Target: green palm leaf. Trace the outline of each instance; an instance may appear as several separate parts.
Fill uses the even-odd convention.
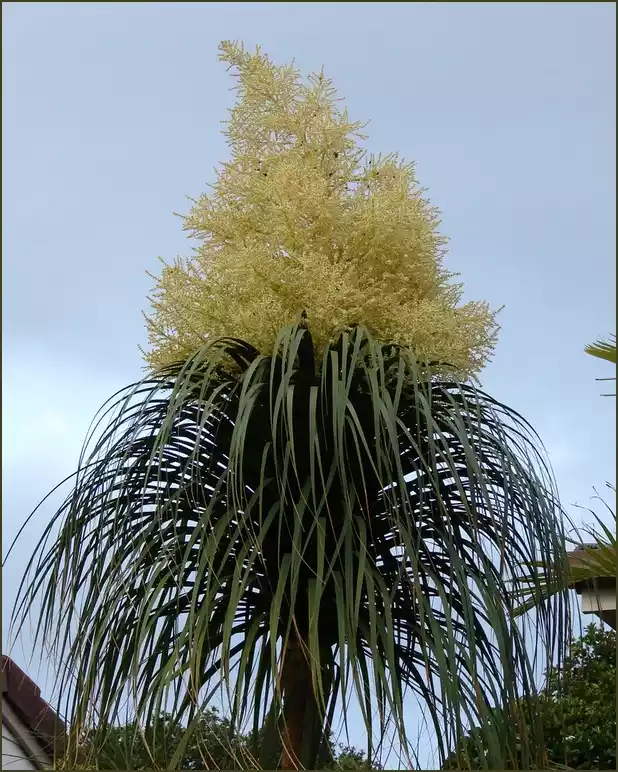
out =
[[[515,609],[515,615],[520,616],[541,603],[563,588],[565,576],[570,586],[580,583],[606,578],[615,578],[617,565],[615,526],[613,531],[593,509],[586,509],[596,523],[586,529],[575,529],[578,533],[577,538],[569,538],[565,541],[573,550],[577,550],[576,560],[564,554],[550,569],[534,561],[527,564],[531,574],[523,581],[519,582],[519,587],[512,593],[522,602]],[[600,496],[596,496],[604,505],[615,525],[615,511]],[[615,494],[614,485],[607,485]],[[582,544],[583,537],[590,543]]]
[[[599,340],[592,344],[587,345],[585,348],[586,353],[598,358],[603,359],[616,365],[616,339],[615,335],[611,334],[608,341]]]
[[[65,666],[59,680],[58,708],[69,719],[74,737],[96,737],[126,713],[155,733],[157,716],[167,711],[167,728],[182,729],[165,768],[179,768],[189,738],[213,698],[226,701],[231,738],[251,727],[285,748],[281,765],[312,767],[338,708],[347,722],[349,699],[354,697],[366,724],[369,759],[393,724],[404,755],[409,747],[403,701],[410,690],[427,707],[443,761],[472,722],[483,726],[488,768],[503,768],[523,742],[533,764],[542,764],[540,730],[534,715],[510,714],[519,696],[535,693],[533,665],[539,645],[550,658],[565,641],[565,593],[556,595],[538,613],[533,645],[509,613],[527,561],[547,570],[563,547],[558,508],[531,430],[518,415],[471,385],[434,377],[404,349],[380,347],[362,327],[344,334],[315,361],[310,332],[295,325],[280,332],[274,356],[266,357],[239,340],[221,340],[203,347],[188,361],[151,376],[122,394],[111,409],[116,412],[81,463],[73,490],[48,527],[32,559],[14,611],[18,628],[40,606],[36,635]],[[495,706],[503,707],[504,723],[483,722]],[[260,761],[239,751],[238,765],[246,768]]]
[[[528,579],[531,585],[527,588],[525,583],[521,584],[516,593],[521,603],[515,610],[517,616],[525,613],[550,597],[563,582],[565,575],[571,585],[581,582],[592,581],[596,579],[616,576],[616,544],[615,527],[613,532],[594,511],[588,510],[598,526],[587,533],[595,544],[594,548],[580,544],[581,538],[567,540],[572,546],[576,545],[583,554],[576,564],[565,557],[557,562],[547,573],[535,562],[527,564],[532,572]],[[609,335],[609,341],[599,341],[585,347],[586,353],[616,364],[616,335]],[[615,512],[604,502],[614,523],[616,518]],[[615,488],[608,484],[609,488],[615,492]],[[613,378],[596,380],[616,380]]]
[[[585,347],[586,353],[609,362],[616,364],[616,336],[610,333],[608,341],[600,340]],[[595,379],[599,381],[614,380],[615,382],[615,376],[613,377]],[[602,396],[615,396],[615,394],[605,394]]]

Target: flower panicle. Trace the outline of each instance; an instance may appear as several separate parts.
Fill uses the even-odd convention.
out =
[[[219,58],[234,72],[236,100],[224,128],[231,157],[218,168],[215,181],[183,218],[184,229],[200,243],[191,258],[165,265],[150,299],[151,309],[146,318],[149,340],[146,362],[154,369],[188,357],[205,340],[228,336],[243,339],[265,354],[271,354],[280,327],[294,322],[301,310],[306,310],[316,349],[337,338],[343,329],[362,324],[384,343],[409,347],[420,360],[450,362],[464,378],[476,374],[490,357],[497,338],[496,312],[483,302],[462,302],[463,287],[443,265],[447,239],[439,233],[440,217],[417,182],[414,164],[394,154],[370,154],[362,147],[364,123],[351,121],[330,80],[320,71],[303,80],[294,65],[276,65],[258,48],[251,54],[240,43],[224,42],[219,47]]]

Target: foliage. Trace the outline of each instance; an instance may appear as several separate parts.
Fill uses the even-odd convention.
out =
[[[586,346],[585,352],[597,358],[602,359],[611,363],[616,364],[616,337],[613,333],[607,341],[603,340],[599,340],[593,344]],[[616,380],[615,376],[608,378],[598,378],[599,381],[610,380]],[[617,396],[614,394],[606,394],[602,396]]]
[[[360,127],[338,108],[331,85],[321,74],[303,84],[293,67],[277,67],[262,55],[225,42],[220,55],[238,74],[239,98],[227,127],[232,159],[220,169],[212,194],[197,201],[184,226],[201,241],[193,259],[165,268],[152,298],[148,376],[109,400],[84,448],[72,491],[50,523],[32,557],[17,600],[14,619],[19,628],[36,609],[35,637],[60,663],[58,705],[75,739],[86,736],[97,750],[121,714],[174,746],[165,768],[179,768],[205,724],[213,695],[222,695],[230,738],[252,731],[260,767],[270,764],[282,745],[281,767],[315,767],[338,708],[345,722],[352,697],[360,710],[368,737],[367,759],[393,726],[404,758],[409,750],[403,700],[410,690],[427,710],[442,760],[464,723],[483,719],[495,703],[507,711],[502,726],[487,728],[488,764],[501,765],[525,727],[524,763],[539,762],[535,711],[509,714],[515,694],[533,694],[536,657],[560,655],[567,623],[564,587],[535,618],[532,642],[510,614],[526,562],[537,561],[540,574],[564,553],[559,506],[534,434],[523,418],[464,379],[477,374],[496,343],[495,316],[484,303],[459,304],[463,293],[443,266],[444,238],[437,233],[437,213],[422,196],[411,167],[394,156],[370,158],[358,146]]]
[[[58,763],[56,768],[68,770],[132,770],[165,769],[181,737],[182,729],[174,724],[169,716],[163,715],[157,723],[158,731],[155,736],[152,727],[141,729],[135,722],[107,727],[104,742],[96,742],[96,738],[88,737],[82,739],[78,762],[67,757]],[[208,708],[201,713],[195,731],[185,749],[183,757],[179,763],[179,769],[188,770],[217,769],[257,769],[255,750],[261,746],[263,732],[258,733],[257,745],[251,735],[231,735],[229,721],[220,717],[216,708]],[[379,765],[370,765],[362,752],[352,747],[342,746],[338,751],[330,737],[316,763],[316,769],[347,770],[363,770],[380,769]],[[265,762],[265,768],[274,769],[278,768],[281,751],[279,746]]]
[[[311,338],[307,329],[292,327],[281,332],[276,355],[267,358],[240,341],[222,341],[203,347],[183,365],[152,376],[118,397],[116,413],[81,464],[75,487],[48,527],[30,564],[31,577],[21,588],[15,619],[22,625],[31,607],[37,607],[37,635],[68,669],[59,674],[59,708],[77,731],[99,724],[109,724],[129,700],[142,724],[149,724],[165,704],[174,725],[185,727],[167,768],[177,767],[213,693],[227,694],[231,731],[236,735],[248,720],[256,731],[270,722],[273,735],[295,731],[286,742],[310,769],[336,706],[346,714],[351,697],[359,705],[369,738],[367,755],[372,758],[376,732],[373,715],[397,728],[402,754],[408,749],[403,711],[404,694],[411,689],[428,709],[442,757],[465,718],[482,717],[492,703],[509,705],[517,690],[533,691],[532,659],[561,646],[565,619],[564,594],[558,594],[538,618],[532,642],[510,621],[511,591],[525,561],[536,555],[548,566],[564,545],[555,503],[529,428],[519,416],[470,384],[433,378],[406,349],[384,348],[362,329],[341,336],[316,368]],[[512,725],[507,723],[488,760],[499,765],[513,738]],[[526,715],[530,752],[534,755],[535,715]],[[235,368],[219,365],[228,356]]]
[[[200,241],[194,256],[165,267],[154,292],[148,326],[151,349],[145,359],[155,368],[188,359],[203,342],[229,336],[241,339],[271,356],[280,329],[306,312],[318,353],[348,328],[363,324],[380,342],[409,346],[421,360],[451,364],[462,376],[478,372],[493,349],[498,331],[494,314],[483,301],[461,304],[462,288],[442,264],[446,241],[438,232],[438,212],[424,198],[411,165],[394,156],[372,157],[359,147],[361,123],[351,122],[325,75],[313,74],[304,83],[294,66],[277,66],[258,51],[249,54],[238,44],[222,43],[219,57],[236,71],[238,97],[225,130],[232,157],[220,167],[210,193],[199,198],[184,221],[185,228]]]
[[[614,508],[598,495],[594,497],[603,504],[614,524],[613,529],[606,524],[601,516],[591,508],[577,507],[588,512],[595,522],[586,527],[572,528],[577,537],[565,538],[566,543],[578,552],[577,558],[566,555],[547,570],[537,560],[526,565],[533,569],[527,580],[520,580],[518,589],[514,590],[514,597],[522,601],[514,610],[515,615],[519,616],[542,603],[555,592],[559,592],[564,585],[565,577],[569,586],[573,587],[576,583],[589,582],[605,578],[614,578],[616,574],[616,514]],[[607,483],[606,487],[615,495],[616,491],[614,486]]]
[[[98,736],[91,731],[81,737],[77,763],[71,753],[67,754],[62,765],[64,769],[135,770],[154,769],[165,769],[182,735],[182,728],[175,724],[164,713],[156,723],[156,732],[152,725],[144,727],[134,720],[122,725],[111,725],[100,729]],[[239,751],[239,744],[230,740],[229,723],[219,717],[216,710],[208,708],[201,713],[190,742],[186,745],[179,769],[238,768],[235,758]]]
[[[597,494],[596,498],[603,503],[613,522],[613,527],[608,527],[601,517],[591,509],[587,510],[592,516],[596,524],[583,529],[574,528],[578,538],[566,540],[581,553],[576,563],[565,554],[547,571],[536,561],[527,564],[532,570],[529,586],[524,580],[514,594],[522,602],[515,610],[515,615],[521,615],[544,601],[563,586],[565,575],[570,586],[579,582],[588,582],[596,579],[616,576],[616,511]],[[599,341],[586,347],[586,353],[616,364],[616,348],[615,335],[609,335],[609,341]],[[615,487],[606,482],[607,487],[615,494]],[[582,539],[582,532],[587,536],[586,540]]]
[[[363,752],[351,746],[342,746],[338,755],[326,768],[332,769],[355,770],[362,770],[365,772],[371,772],[371,770],[381,770],[381,765],[376,762],[371,763],[365,756]]]
[[[610,362],[616,365],[616,338],[615,334],[610,334],[608,340],[599,340],[592,344],[587,345],[585,349],[586,353],[596,357]]]
[[[563,763],[575,769],[616,769],[616,632],[590,625],[581,639],[575,643],[564,665],[561,682],[560,675],[555,668],[551,670],[549,680],[549,696],[543,700],[544,730],[549,757],[557,763]]]
[[[575,641],[561,669],[552,666],[547,676],[547,690],[533,702],[542,720],[545,746],[548,762],[574,769],[616,769],[616,632],[590,625],[582,638]],[[482,738],[477,731],[471,733],[460,746],[460,758],[452,758],[444,769],[482,769],[479,750],[483,748]]]

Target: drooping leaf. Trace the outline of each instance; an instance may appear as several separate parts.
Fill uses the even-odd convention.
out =
[[[514,610],[515,616],[520,616],[546,600],[564,587],[565,576],[568,584],[572,587],[579,583],[586,583],[605,578],[615,578],[617,569],[616,554],[615,510],[600,497],[596,496],[605,506],[614,524],[614,528],[609,527],[601,516],[592,509],[586,509],[596,523],[589,527],[576,529],[577,538],[566,538],[565,542],[576,555],[565,555],[550,568],[537,561],[527,563],[530,574],[520,582],[513,595],[522,602]],[[607,487],[615,493],[615,487],[608,484]]]
[[[157,733],[157,716],[167,710],[166,728],[176,738],[164,768],[178,768],[204,714],[215,698],[224,704],[232,737],[272,716],[277,733],[286,732],[285,657],[290,648],[299,648],[298,671],[308,668],[307,704],[320,720],[323,732],[309,736],[300,761],[310,768],[337,709],[346,723],[350,698],[361,708],[368,738],[367,757],[373,758],[388,726],[394,726],[402,754],[411,753],[403,700],[411,690],[426,708],[434,728],[440,759],[446,758],[464,727],[484,717],[495,705],[506,706],[507,718],[499,727],[487,724],[488,766],[501,767],[519,742],[537,764],[540,742],[533,712],[515,717],[508,713],[517,695],[535,693],[534,662],[539,653],[559,656],[566,618],[564,587],[538,614],[533,639],[512,622],[511,609],[529,560],[549,569],[563,548],[560,512],[531,431],[521,417],[470,384],[435,376],[406,350],[380,346],[363,327],[343,334],[315,360],[307,355],[310,332],[295,325],[280,332],[275,353],[268,358],[240,341],[224,340],[205,345],[185,362],[149,377],[120,397],[114,417],[84,459],[72,491],[49,525],[30,564],[30,579],[22,585],[14,614],[18,625],[40,604],[37,639],[65,665],[58,678],[58,705],[76,735],[103,741],[103,729],[128,714]]]

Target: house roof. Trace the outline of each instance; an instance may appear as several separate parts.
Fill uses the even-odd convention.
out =
[[[598,549],[600,545],[591,543],[592,544],[581,544],[578,548],[567,553],[568,562],[571,568],[577,568],[590,565],[590,554],[588,550]],[[596,578],[589,580],[594,582],[596,586],[616,586],[616,577],[609,576],[600,576]],[[588,582],[576,582],[572,585],[576,590],[581,585],[586,585]]]
[[[43,752],[51,758],[56,754],[61,753],[64,745],[65,725],[51,707],[42,699],[40,689],[7,655],[0,655],[0,668],[2,675],[2,690],[3,706],[5,701],[24,726],[29,735],[36,740]]]
[[[603,607],[598,601],[595,608],[599,607],[594,612],[598,617],[615,630],[617,623],[616,596],[617,580],[615,576],[599,576],[599,577],[573,582],[570,586],[581,596],[585,595],[594,597],[604,593],[606,597],[610,598],[611,602]],[[582,544],[579,548],[567,553],[570,568],[578,568],[584,565],[589,565],[589,553],[583,548],[592,549],[598,548],[598,544]]]
[[[570,563],[574,562],[578,565],[581,561],[585,561],[589,556],[589,550],[596,550],[602,547],[597,543],[582,543],[577,545],[576,549],[572,550],[567,553]]]

